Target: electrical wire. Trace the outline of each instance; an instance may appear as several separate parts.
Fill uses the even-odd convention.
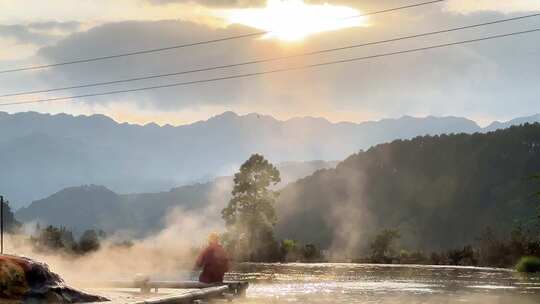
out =
[[[27,91],[5,94],[0,95],[0,98],[51,92],[108,85],[160,78],[174,76],[182,75],[215,70],[248,65],[264,63],[314,55],[327,53],[375,45],[423,37],[469,29],[519,20],[529,18],[540,16],[540,13],[510,18],[497,20],[493,21],[458,27],[441,30],[418,34],[359,44],[302,53],[285,56],[262,59],[224,65],[208,67],[162,74],[157,74],[123,79],[108,81],[91,83],[46,89]]]
[[[215,43],[238,39],[260,36],[271,33],[271,31],[261,31],[250,33],[203,41],[182,44],[159,48],[141,50],[104,56],[81,59],[54,63],[49,64],[29,66],[3,70],[0,70],[0,74],[42,69],[62,66],[99,61],[131,56],[147,54],[166,51],[170,50],[190,47]],[[442,2],[447,0],[434,0],[432,1],[422,2],[378,11],[370,12],[353,16],[346,17],[340,19],[350,19],[374,15],[412,8],[438,3]]]
[[[367,56],[320,63],[280,69],[244,74],[233,75],[229,76],[214,78],[160,85],[128,89],[85,94],[62,97],[47,98],[41,99],[0,103],[0,106],[5,106],[37,103],[78,99],[88,97],[111,95],[116,94],[142,91],[173,87],[184,86],[234,79],[244,78],[264,75],[291,71],[298,70],[308,69],[338,64],[348,63],[371,59],[391,56],[422,51],[447,47],[501,38],[532,33],[540,31],[540,27],[535,29],[490,36],[473,39],[454,42],[398,51]]]

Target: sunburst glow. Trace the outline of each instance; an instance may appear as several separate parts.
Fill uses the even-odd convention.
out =
[[[361,13],[357,10],[346,6],[338,6],[327,4],[316,5],[307,4],[302,0],[267,0],[266,7],[262,8],[236,9],[225,10],[221,13],[230,24],[242,24],[269,32],[264,38],[275,38],[288,41],[300,40],[312,34],[352,27],[362,26],[366,25],[367,17],[358,17]]]

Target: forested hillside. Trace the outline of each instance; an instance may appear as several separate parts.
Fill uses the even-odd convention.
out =
[[[310,176],[291,184],[283,190],[277,204],[279,236],[321,245],[325,248],[354,252],[366,248],[367,243],[374,234],[386,228],[398,229],[401,233],[403,245],[411,249],[435,250],[458,247],[475,240],[487,226],[500,233],[508,233],[518,222],[529,222],[536,219],[537,198],[532,194],[538,192],[537,185],[528,178],[540,172],[540,123],[521,126],[484,134],[465,134],[417,137],[411,140],[400,140],[376,146],[367,151],[352,155],[338,165],[336,169],[321,170]]]

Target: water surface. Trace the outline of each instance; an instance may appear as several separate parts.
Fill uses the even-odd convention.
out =
[[[334,264],[298,264],[245,264],[237,265],[232,273],[228,275],[228,279],[237,280],[248,280],[252,282],[247,294],[246,303],[448,303],[514,303],[519,304],[540,303],[540,276],[525,276],[510,270],[489,268],[400,265]]]

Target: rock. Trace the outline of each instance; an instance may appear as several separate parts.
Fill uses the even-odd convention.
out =
[[[12,300],[15,303],[19,302],[30,303],[73,303],[98,302],[109,301],[106,298],[85,293],[77,290],[66,285],[59,275],[50,271],[47,265],[27,258],[8,255],[0,255],[0,299]]]

